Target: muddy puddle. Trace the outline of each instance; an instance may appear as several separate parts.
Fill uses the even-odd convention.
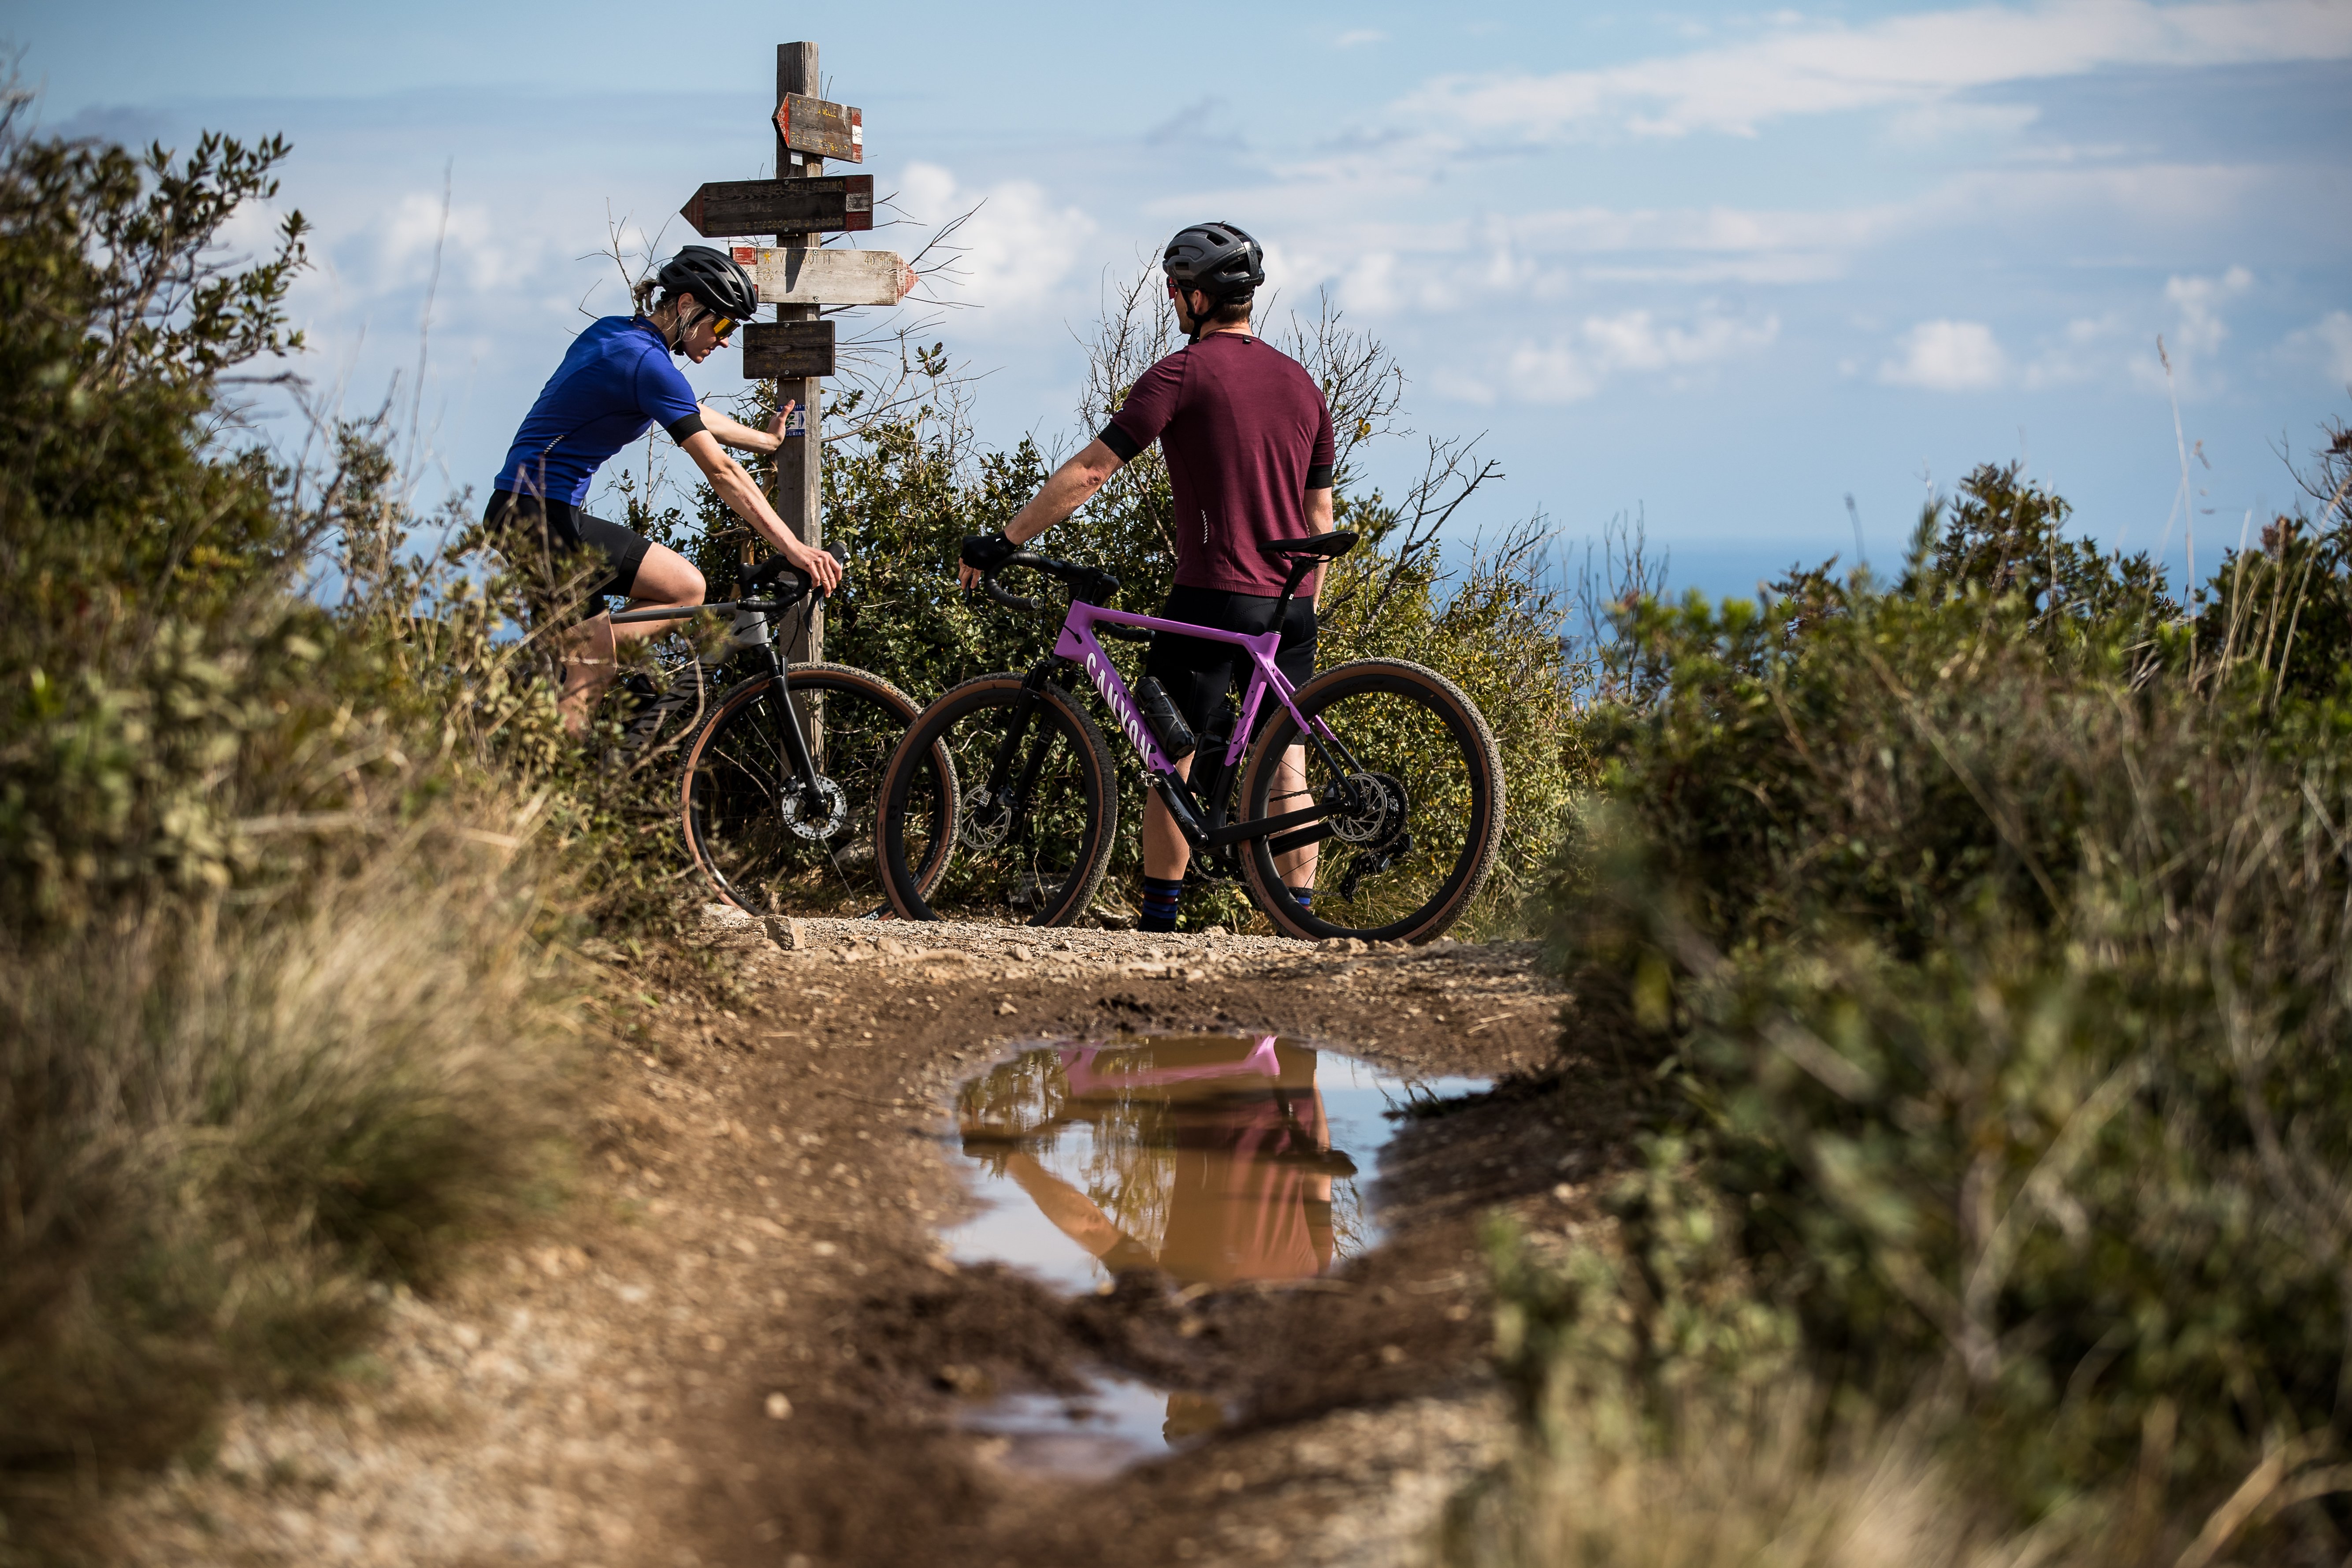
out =
[[[1154,1267],[1193,1292],[1248,1283],[1308,1282],[1379,1242],[1381,1226],[1370,1194],[1380,1154],[1412,1104],[1484,1091],[1486,1079],[1401,1079],[1349,1056],[1274,1036],[1162,1036],[1044,1044],[1022,1050],[963,1084],[955,1107],[957,1131],[980,1212],[943,1236],[958,1262],[1009,1264],[1070,1292],[1107,1288],[1116,1274]],[[1006,1464],[1073,1475],[1098,1475],[1176,1449],[1220,1425],[1226,1403],[1214,1395],[1159,1390],[1120,1376],[1102,1375],[1084,1397],[1016,1395],[973,1407],[963,1419]]]

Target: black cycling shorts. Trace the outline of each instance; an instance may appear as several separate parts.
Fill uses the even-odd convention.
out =
[[[1228,742],[1238,711],[1225,699],[1246,682],[1253,668],[1246,650],[1234,645],[1159,632],[1146,655],[1143,675],[1158,679],[1207,752]],[[1174,585],[1159,616],[1255,636],[1271,629],[1278,597],[1181,585]],[[1294,597],[1284,617],[1275,664],[1295,687],[1304,685],[1314,674],[1318,620],[1312,602]],[[1281,708],[1270,691],[1261,704],[1252,739]]]
[[[593,614],[598,600],[606,595],[629,595],[651,542],[619,524],[583,514],[568,503],[494,490],[485,510],[484,521],[493,541],[511,563],[527,569],[533,561],[545,560],[554,574],[567,574],[576,566],[567,559],[592,548],[601,552],[610,570],[606,576],[591,584],[585,596]]]

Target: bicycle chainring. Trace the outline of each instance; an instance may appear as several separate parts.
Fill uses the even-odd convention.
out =
[[[820,775],[815,785],[820,805],[813,809],[802,789],[789,786],[781,804],[781,816],[787,827],[799,838],[820,843],[838,835],[847,824],[851,809],[845,794],[835,781]]]
[[[967,849],[986,853],[1002,847],[1012,837],[1014,817],[1011,804],[995,799],[985,784],[975,785],[965,793],[962,804],[962,819],[957,834]]]
[[[1401,780],[1382,773],[1360,772],[1346,775],[1343,793],[1352,797],[1352,808],[1343,804],[1328,820],[1334,835],[1347,844],[1376,852],[1386,847],[1402,834],[1410,809],[1409,797]]]

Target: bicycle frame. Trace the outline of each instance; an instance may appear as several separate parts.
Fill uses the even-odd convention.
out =
[[[784,602],[762,599],[744,599],[679,608],[665,607],[614,613],[610,619],[616,625],[687,619],[704,611],[734,613],[729,640],[713,664],[756,649],[764,656],[768,673],[787,700],[777,703],[777,743],[793,772],[804,803],[814,810],[821,802],[816,764],[796,702],[792,701],[787,663],[776,651],[769,614],[788,607]]]
[[[1081,667],[1112,712],[1120,731],[1142,756],[1153,787],[1161,794],[1181,832],[1194,849],[1217,848],[1320,822],[1331,813],[1328,805],[1318,805],[1243,825],[1224,824],[1223,805],[1208,811],[1163,751],[1095,633],[1097,623],[1105,622],[1233,645],[1246,650],[1253,663],[1240,713],[1215,775],[1222,782],[1247,751],[1265,693],[1270,689],[1337,778],[1358,770],[1346,747],[1319,718],[1310,721],[1301,715],[1294,700],[1295,689],[1274,662],[1281,639],[1280,626],[1255,636],[1115,610],[1073,599],[1054,651],[1055,658]],[[1327,835],[1319,832],[1282,841],[1286,851]]]

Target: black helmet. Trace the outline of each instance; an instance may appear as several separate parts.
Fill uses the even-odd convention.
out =
[[[1163,255],[1163,269],[1180,288],[1204,292],[1214,301],[1223,302],[1244,297],[1255,291],[1265,280],[1262,247],[1244,230],[1230,223],[1203,223],[1187,226],[1170,242]]]
[[[669,294],[691,296],[717,314],[740,322],[753,319],[759,305],[756,285],[750,274],[726,253],[709,247],[690,246],[683,247],[659,271],[656,281]]]

